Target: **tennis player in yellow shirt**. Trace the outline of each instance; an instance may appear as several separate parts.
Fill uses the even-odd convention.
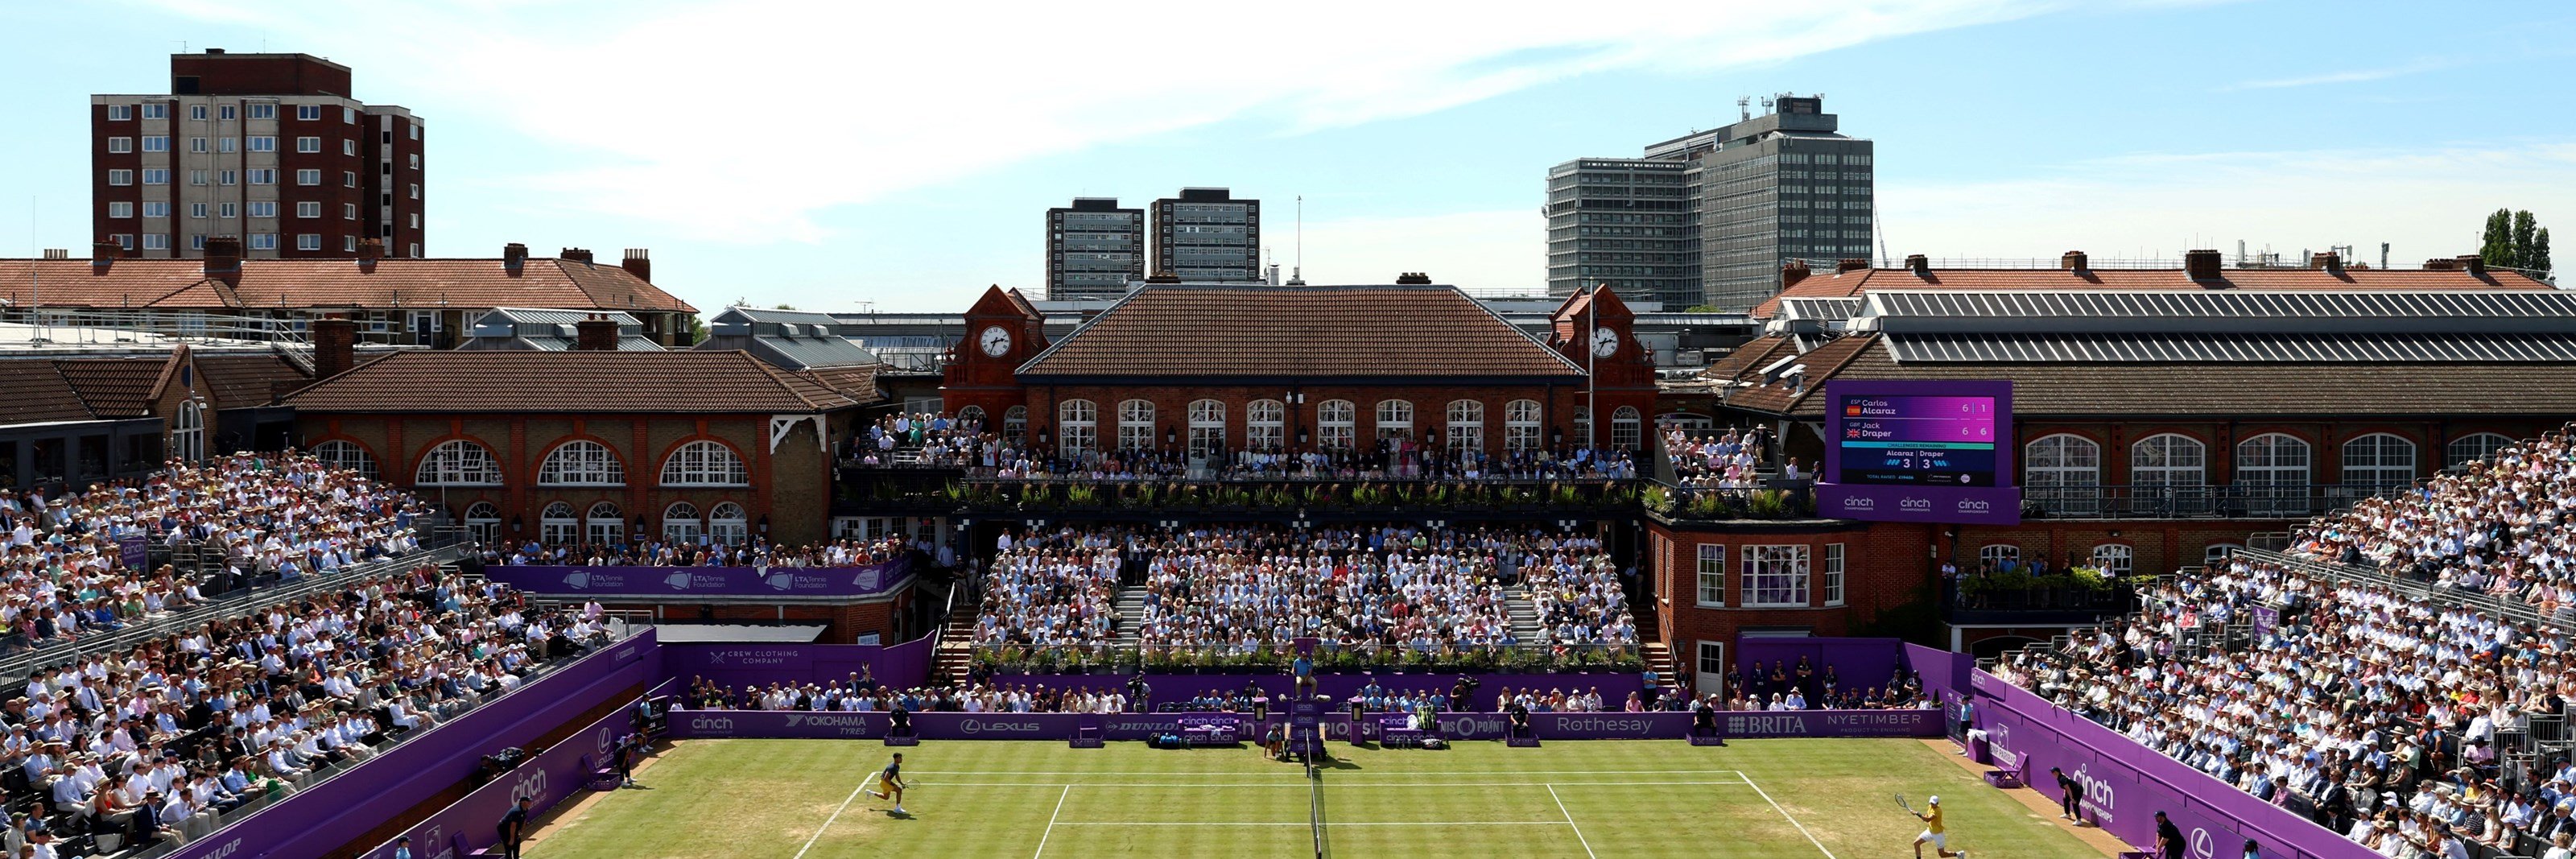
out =
[[[1926,829],[1917,836],[1913,843],[1916,859],[1924,859],[1920,848],[1928,842],[1935,847],[1937,856],[1943,859],[1966,859],[1967,851],[1963,850],[1954,852],[1946,849],[1946,836],[1939,796],[1930,796],[1927,801],[1926,811],[1915,813],[1926,825]]]

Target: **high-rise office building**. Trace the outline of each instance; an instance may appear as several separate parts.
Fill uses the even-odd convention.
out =
[[[1178,198],[1157,199],[1151,215],[1154,238],[1152,274],[1171,274],[1186,282],[1258,282],[1263,280],[1260,263],[1260,200],[1233,198],[1228,188],[1183,188]]]
[[[1049,209],[1047,215],[1047,275],[1045,295],[1049,301],[1122,296],[1129,283],[1145,279],[1145,210],[1118,207],[1116,198],[1075,198],[1070,206]]]
[[[1779,289],[1780,266],[1793,258],[1827,269],[1838,259],[1871,256],[1874,227],[1874,143],[1838,133],[1838,116],[1822,112],[1821,97],[1781,95],[1765,102],[1770,111],[1723,127],[1649,145],[1640,159],[1577,159],[1549,171],[1550,294],[1568,296],[1582,285],[1606,282],[1627,298],[1662,301],[1668,309],[1704,304],[1729,313],[1749,310]]]
[[[92,95],[94,237],[146,258],[200,257],[209,236],[239,236],[247,258],[356,258],[363,239],[380,238],[387,257],[421,257],[424,245],[423,130],[420,119],[399,106],[366,104],[351,97],[350,68],[305,54],[233,54],[209,48],[204,53],[171,55],[171,90],[165,95]]]

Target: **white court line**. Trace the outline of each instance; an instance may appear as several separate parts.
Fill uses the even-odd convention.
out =
[[[845,810],[878,774],[872,773],[860,783],[814,834],[795,854],[794,859],[801,859]]]
[[[1588,856],[1592,859],[1597,859],[1597,854],[1590,848],[1586,839],[1557,794],[1552,785],[1546,788],[1566,819],[1563,821],[1571,828],[1578,837],[1578,841],[1584,848]]]
[[[1053,829],[1057,826],[1057,819],[1060,815],[1062,806],[1069,795],[1070,789],[1073,785],[1068,784],[1064,786],[1050,819],[1047,829],[1042,834],[1041,840],[1033,857],[1042,857],[1045,847]]]
[[[1368,783],[1335,783],[1336,788],[1498,787],[1546,786],[1560,784],[1568,786],[1748,786],[1748,781],[1632,781],[1610,782],[1557,781],[1553,782],[1456,782],[1422,783],[1386,782]],[[1021,782],[969,782],[940,781],[911,783],[913,787],[928,786],[947,787],[964,786],[1022,787],[1075,786],[1121,788],[1306,788],[1304,783],[1246,782],[1234,783],[1182,782],[1159,783]]]
[[[1786,819],[1829,859],[1837,859],[1833,853],[1828,849],[1792,815],[1791,815],[1775,801],[1757,784],[1747,776],[1743,776],[1747,785],[1753,787],[1759,795]]]
[[[1097,822],[1062,822],[1055,825],[1063,827],[1085,826],[1104,827],[1309,827],[1312,822],[1119,822],[1101,821]],[[1349,826],[1412,827],[1435,826],[1505,826],[1518,825],[1551,827],[1565,824],[1559,821],[1400,821],[1396,822],[1325,822],[1326,827]]]
[[[1098,771],[1003,771],[987,770],[965,771],[941,771],[921,770],[916,775],[963,775],[1008,776],[1033,775],[1058,776],[1150,777],[1163,778],[1217,777],[1240,778],[1245,774],[1232,772],[1212,773],[1166,773]],[[1389,773],[1388,776],[1460,776],[1575,775],[1662,775],[1685,774],[1742,774],[1742,770],[1726,769],[1696,769],[1688,770],[1547,771],[1526,771]],[[1298,771],[1278,772],[1280,778],[1304,779],[1303,773]]]

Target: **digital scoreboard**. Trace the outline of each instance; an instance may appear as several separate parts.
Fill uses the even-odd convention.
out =
[[[1981,524],[2018,524],[2020,496],[2013,467],[2012,388],[2010,381],[1917,381],[1835,380],[1826,387],[1826,454],[1823,479],[1817,486],[1820,513],[1867,520]]]

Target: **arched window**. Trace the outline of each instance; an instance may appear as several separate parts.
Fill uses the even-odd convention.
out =
[[[1573,422],[1575,430],[1574,434],[1577,444],[1588,448],[1593,446],[1593,433],[1590,409],[1586,408],[1578,408],[1574,410]]]
[[[558,501],[548,504],[541,513],[540,524],[540,538],[544,543],[552,545],[567,544],[577,542],[580,534],[579,523],[572,508],[568,503]]]
[[[2445,446],[2445,468],[2459,468],[2470,463],[2488,459],[2512,445],[2513,439],[2500,434],[2483,432],[2464,436],[2453,440]]]
[[[610,449],[598,443],[585,440],[575,440],[559,446],[549,453],[542,463],[538,477],[539,485],[619,486],[624,484],[622,463]]]
[[[746,542],[748,531],[744,509],[731,501],[717,504],[710,512],[709,523],[709,533],[715,541],[728,545],[740,545]]]
[[[962,428],[970,428],[977,431],[981,431],[986,418],[985,411],[979,406],[967,405],[956,412],[956,423]]]
[[[2342,474],[2340,482],[2360,493],[2375,493],[2408,485],[2415,479],[2417,447],[2411,440],[2393,434],[2375,433],[2354,438],[2343,444],[2341,455]]]
[[[1027,432],[1027,407],[1019,405],[1014,405],[1005,410],[1003,431],[1005,440],[1012,445],[1020,445],[1025,443]]]
[[[2166,488],[2199,487],[2205,485],[2205,445],[2189,437],[2176,434],[2159,434],[2139,441],[2132,446],[2131,482],[2139,488]]]
[[[1318,447],[1328,450],[1349,449],[1355,447],[1355,404],[1347,400],[1328,400],[1318,404],[1317,419],[1317,431]]]
[[[1245,450],[1264,453],[1275,453],[1284,449],[1284,429],[1285,407],[1282,401],[1266,399],[1253,401],[1247,404],[1247,429]]]
[[[2092,564],[2109,577],[2126,577],[2132,574],[2134,554],[2131,546],[2120,544],[2104,544],[2095,546],[2092,552]]]
[[[1224,451],[1227,445],[1224,403],[1211,399],[1202,399],[1191,402],[1188,408],[1189,429],[1188,452],[1192,459],[1204,459],[1216,457]]]
[[[1060,451],[1068,458],[1081,459],[1097,449],[1097,406],[1090,400],[1075,399],[1061,402],[1059,408],[1057,435]]]
[[[1635,450],[1640,446],[1642,434],[1642,422],[1640,412],[1633,407],[1622,406],[1613,412],[1611,441],[1614,448],[1624,450]]]
[[[2021,547],[2016,544],[1989,544],[1979,548],[1978,557],[1981,567],[1988,569],[2000,569],[2017,564],[2020,558]]]
[[[662,515],[662,540],[677,544],[693,544],[702,542],[704,534],[704,525],[694,504],[684,501],[674,503],[665,508]]]
[[[2204,567],[2213,568],[2224,566],[2230,563],[2233,554],[2245,548],[2238,545],[2226,543],[2209,544],[2204,551]]]
[[[660,483],[666,486],[744,486],[749,484],[748,471],[743,461],[733,450],[718,442],[701,440],[687,443],[672,453],[663,466]]]
[[[171,434],[171,449],[175,457],[183,461],[194,462],[202,459],[205,453],[204,444],[205,435],[201,405],[193,399],[181,402]]]
[[[353,472],[362,477],[371,479],[377,477],[377,466],[373,457],[364,447],[352,442],[341,440],[321,442],[313,450],[314,454],[326,468]]]
[[[592,505],[586,513],[584,521],[584,537],[587,542],[599,544],[611,544],[623,542],[625,525],[618,507],[614,502],[602,501]]]
[[[499,543],[499,509],[491,502],[476,502],[465,509],[462,519],[470,539],[479,543],[494,544]]]
[[[1407,400],[1382,400],[1376,406],[1376,433],[1378,439],[1409,439],[1413,437],[1414,425],[1414,405]]]
[[[435,447],[423,457],[416,472],[414,484],[424,486],[496,486],[502,484],[502,475],[491,453],[480,444],[460,439],[445,442]]]
[[[1123,450],[1151,450],[1155,448],[1155,406],[1150,400],[1130,399],[1119,403],[1117,433],[1119,448]]]
[[[1537,450],[1542,448],[1542,407],[1536,400],[1521,399],[1508,402],[1506,406],[1505,423],[1505,450],[1510,451]]]
[[[2098,511],[2101,447],[2089,439],[2071,434],[2054,434],[2034,440],[2024,447],[2025,493],[2032,501],[2053,512],[2087,514]]]
[[[2268,433],[2245,439],[2236,446],[2236,482],[2245,494],[2248,512],[2257,515],[2304,515],[2309,509],[2308,496],[2311,455],[2310,446],[2303,440],[2282,433]]]
[[[1484,447],[1484,405],[1481,401],[1461,399],[1452,401],[1447,405],[1445,426],[1446,448],[1452,452],[1470,450],[1481,451]]]

